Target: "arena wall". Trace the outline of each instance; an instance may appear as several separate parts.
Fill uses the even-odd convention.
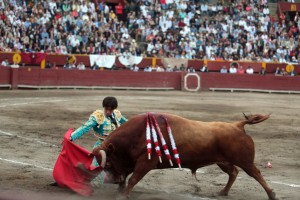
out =
[[[28,68],[18,68],[0,67],[0,86],[14,89],[21,88],[92,88],[131,89],[144,89],[179,90],[196,89],[200,81],[200,87],[199,91],[203,90],[226,89],[272,90],[289,91],[300,91],[300,77],[298,76],[293,77],[287,76],[276,76],[273,74],[268,74],[263,76],[258,74],[249,75],[247,74],[222,74],[217,72],[197,73],[199,77],[195,76],[188,76],[185,80],[186,73],[184,72],[135,72],[128,70],[119,70],[115,71],[107,70],[100,71],[86,70],[82,71],[78,70],[52,69]]]
[[[11,83],[11,72],[12,70],[10,68],[6,67],[0,67],[0,87],[10,87]]]
[[[43,87],[50,86],[64,86],[75,87],[84,86],[88,87],[119,88],[128,88],[163,89],[170,89],[181,90],[181,73],[161,73],[157,72],[157,73],[134,72],[129,70],[111,71],[99,71],[87,70],[83,71],[77,70],[53,69],[46,69],[44,70],[36,68],[20,68],[18,74],[19,79],[17,84],[15,84],[11,87],[16,88],[20,85],[25,86],[38,86]]]
[[[201,89],[218,88],[238,89],[271,90],[294,91],[300,91],[300,77],[281,76],[277,76],[270,74],[263,76],[256,74],[252,75],[244,74],[231,74],[209,73],[201,73]]]

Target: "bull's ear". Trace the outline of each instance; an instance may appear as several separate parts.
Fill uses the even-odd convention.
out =
[[[115,149],[114,145],[111,143],[108,145],[107,152],[107,153],[112,154],[110,153],[114,153]]]

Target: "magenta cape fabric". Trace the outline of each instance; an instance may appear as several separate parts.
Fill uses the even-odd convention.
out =
[[[84,196],[90,196],[93,192],[92,186],[89,182],[102,172],[102,167],[95,167],[91,165],[94,157],[90,152],[74,143],[69,140],[70,136],[74,129],[69,129],[66,133],[64,137],[62,150],[58,157],[53,170],[53,177],[54,179],[60,187],[66,187]],[[79,163],[82,163],[86,169],[85,171],[77,167]],[[87,173],[87,171],[93,172],[93,176],[91,173]]]

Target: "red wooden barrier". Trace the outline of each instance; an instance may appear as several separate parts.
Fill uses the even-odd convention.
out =
[[[201,73],[201,86],[206,89],[211,88],[229,88],[250,89],[273,90],[289,90],[300,91],[300,77],[280,76],[276,76],[272,74],[267,75],[263,76],[256,74],[251,75],[245,74],[231,74],[209,73]]]
[[[188,60],[188,67],[193,67],[194,69],[198,71],[203,67],[204,63],[204,61],[202,60]]]
[[[51,65],[52,64],[55,62],[57,66],[62,66],[66,64],[67,58],[69,56],[65,55],[48,54],[47,53],[46,60],[46,61],[50,61]],[[87,55],[75,55],[76,59],[76,64],[80,63],[78,62],[83,62],[86,67],[90,67],[90,63],[89,56]]]
[[[11,84],[11,68],[9,67],[0,67],[0,85],[4,85]]]
[[[13,89],[21,85],[34,86],[100,86],[104,87],[145,88],[172,88],[178,90],[182,89],[185,73],[175,72],[135,72],[127,70],[121,70],[113,71],[109,70],[105,71],[99,71],[87,70],[83,71],[77,70],[51,69],[27,68],[17,68],[0,67],[0,85],[11,84]],[[256,74],[252,75],[244,74],[225,74],[210,72],[206,73],[199,73],[201,90],[207,90],[210,88],[230,88],[251,89],[274,90],[289,90],[300,91],[300,76],[293,77],[287,76],[275,76],[274,74],[270,74],[263,76]],[[187,79],[186,86],[190,89],[195,89],[197,86],[197,77],[191,76]]]
[[[34,68],[31,69],[27,68],[19,68],[19,79],[18,84],[24,85],[43,86],[92,86],[115,87],[132,87],[155,88],[173,88],[177,90],[181,90],[181,73],[150,72],[135,72],[127,70],[117,71],[98,71],[88,70],[82,71],[78,70],[50,69],[43,69],[45,70]]]
[[[0,64],[3,60],[8,59],[9,64],[10,63],[13,63],[13,57],[14,53],[8,52],[1,52],[0,55]]]

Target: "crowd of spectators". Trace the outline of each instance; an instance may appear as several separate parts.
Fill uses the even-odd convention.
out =
[[[127,0],[121,13],[117,13],[113,5],[104,3],[100,0],[91,1],[85,0],[0,0],[0,51],[8,52],[12,51],[41,52],[63,54],[82,54],[131,55],[149,57],[169,57],[191,59],[225,60],[232,61],[236,60],[293,63],[300,63],[300,17],[297,12],[293,19],[287,14],[281,16],[279,20],[270,15],[267,0],[233,0],[229,1],[181,0]]]

